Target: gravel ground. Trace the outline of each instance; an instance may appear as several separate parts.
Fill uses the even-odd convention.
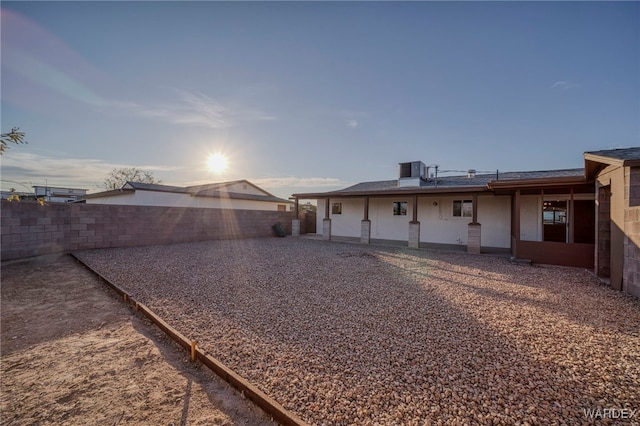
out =
[[[588,410],[627,410],[608,413],[633,417],[615,420],[631,424],[640,423],[640,301],[605,287],[588,271],[574,268],[513,265],[504,257],[383,247],[290,238],[267,238],[78,252],[82,259],[151,308],[173,326],[311,424],[589,424]]]

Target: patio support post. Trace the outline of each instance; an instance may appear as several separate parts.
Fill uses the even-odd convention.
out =
[[[292,236],[297,238],[300,234],[300,230],[299,209],[299,201],[297,197],[295,197],[294,206],[294,218],[292,221]]]
[[[469,253],[480,254],[481,250],[481,225],[477,221],[478,198],[477,193],[473,193],[472,204],[472,222],[468,224],[468,235],[467,252]]]
[[[419,248],[420,240],[420,223],[417,219],[417,215],[418,207],[417,205],[418,201],[418,196],[414,194],[412,202],[412,220],[409,224],[408,237],[408,248]]]
[[[569,219],[569,235],[568,242],[570,243],[574,243],[574,189],[575,188],[571,187],[570,195],[569,214],[568,221]]]
[[[545,206],[544,195],[544,188],[541,188],[540,193],[541,191],[541,211],[542,211],[540,219],[541,239],[540,241],[545,241],[544,222],[544,210]]]
[[[512,255],[513,259],[518,257],[518,244],[520,240],[520,189],[516,189],[513,200],[512,219],[512,241],[511,245]]]
[[[370,239],[371,223],[368,216],[369,210],[369,197],[364,197],[364,217],[361,223],[361,237],[360,241],[364,244],[370,244]]]
[[[330,209],[330,198],[326,198],[325,203],[325,216],[323,220],[323,240],[330,240],[331,238],[331,220],[329,215]]]

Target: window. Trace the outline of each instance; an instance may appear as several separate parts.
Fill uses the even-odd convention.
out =
[[[544,201],[543,206],[543,241],[562,242],[568,242],[568,228],[567,203],[566,199],[561,201]]]
[[[342,203],[332,203],[331,213],[334,214],[341,214],[342,212]]]
[[[566,201],[545,201],[543,207],[543,222],[548,225],[565,224],[567,221],[567,214]]]
[[[453,200],[453,217],[473,217],[473,205],[472,200]]]
[[[278,211],[286,211],[286,205],[282,205],[278,204],[277,207]]]
[[[393,215],[396,216],[400,215],[401,216],[406,216],[407,214],[407,202],[393,202]]]

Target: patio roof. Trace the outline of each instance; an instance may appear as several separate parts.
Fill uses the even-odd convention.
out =
[[[340,190],[316,193],[304,193],[292,194],[297,198],[322,198],[333,197],[403,195],[456,193],[489,192],[496,188],[500,189],[536,186],[561,186],[581,184],[586,183],[584,169],[568,169],[541,171],[502,172],[477,174],[471,178],[466,175],[452,176],[438,176],[437,181],[434,177],[421,182],[420,186],[412,186],[398,187],[398,180],[363,182]]]

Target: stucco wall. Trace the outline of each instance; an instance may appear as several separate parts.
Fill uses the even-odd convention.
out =
[[[510,237],[511,231],[511,196],[482,196],[478,198],[478,221],[481,225],[481,244],[485,247],[489,247],[510,248],[511,241]]]
[[[380,239],[404,241],[408,241],[409,233],[409,223],[412,219],[412,214],[413,206],[412,197],[398,197],[394,198],[384,198],[370,199],[369,219],[371,220],[371,238],[376,239]],[[407,215],[393,215],[393,202],[407,202]]]
[[[112,205],[66,204],[52,204],[41,206],[37,203],[19,202],[8,202],[3,200],[1,206],[1,259],[6,260],[39,255],[85,249],[163,244],[219,239],[272,236],[273,232],[271,227],[279,221],[287,233],[291,233],[292,212],[163,207]]]
[[[468,217],[453,217],[452,212],[454,198],[441,197],[418,198],[418,220],[421,224],[421,230],[420,241],[428,243],[454,244],[467,245],[468,224],[473,220]],[[472,197],[459,197],[455,199],[469,199]]]
[[[471,218],[453,216],[453,201],[471,199],[470,195],[460,196],[418,197],[418,220],[420,224],[420,241],[426,243],[454,244],[467,245],[468,228]],[[371,223],[371,238],[404,241],[408,241],[409,223],[412,219],[413,197],[389,197],[369,198],[369,219]],[[482,225],[482,245],[486,247],[510,248],[510,197],[480,196],[478,200],[478,220]],[[360,225],[364,215],[364,198],[335,198],[330,200],[331,204],[338,202],[342,203],[342,215],[331,214],[333,236],[360,237]],[[407,214],[393,216],[393,202],[407,202]],[[319,199],[318,204],[318,218],[323,219],[325,212],[325,200]],[[322,224],[320,220],[317,225],[317,233],[322,234]]]
[[[624,245],[625,237],[625,212],[629,207],[628,191],[625,199],[625,169],[630,169],[617,166],[609,166],[600,172],[596,179],[598,188],[602,187],[609,186],[610,190],[609,208],[610,226],[610,239],[609,243],[610,265],[610,281],[612,289],[623,290]]]
[[[542,218],[542,197],[539,195],[530,195],[520,197],[520,239],[524,241],[542,241],[542,230],[541,226]]]
[[[330,205],[330,217],[332,220],[332,235],[352,237],[360,237],[360,228],[364,210],[364,199],[331,199],[330,202],[332,204],[337,202],[342,203],[342,214],[332,214]],[[324,208],[322,211],[318,210],[324,219]]]
[[[154,191],[136,190],[134,193],[130,192],[123,192],[121,194],[104,197],[87,199],[87,204],[124,205],[156,206],[175,207],[183,207],[229,209],[260,210],[265,210],[278,211],[278,205],[286,205],[288,210],[290,204],[238,199],[225,199],[210,197],[197,197],[187,194]],[[258,191],[249,185],[255,191],[245,191],[249,193]]]

